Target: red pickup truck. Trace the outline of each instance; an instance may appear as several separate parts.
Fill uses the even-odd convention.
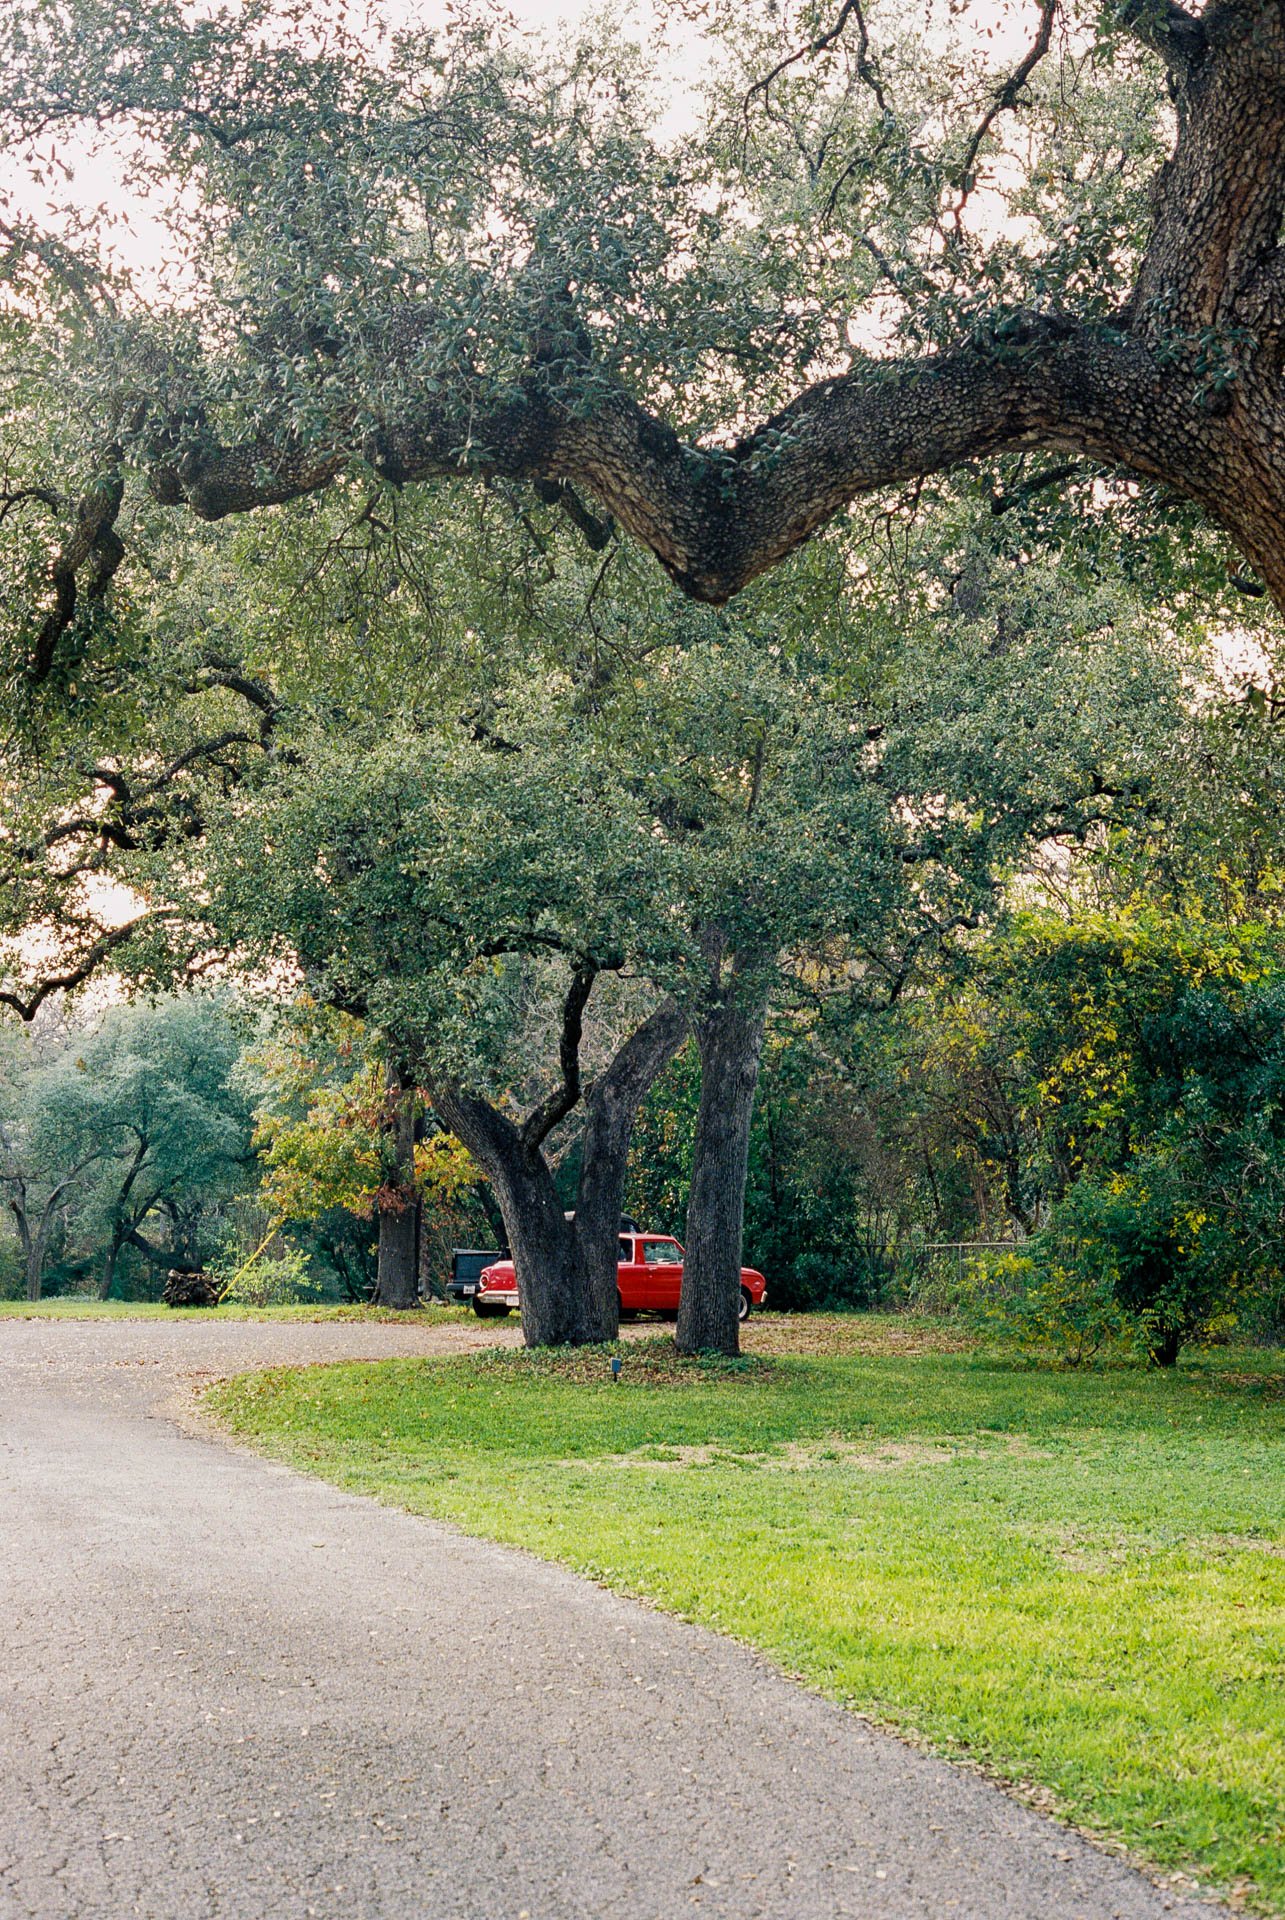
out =
[[[621,1312],[652,1311],[677,1314],[682,1277],[684,1252],[679,1242],[667,1236],[633,1233],[620,1235],[618,1277]],[[503,1316],[519,1304],[516,1272],[511,1260],[501,1260],[481,1270],[472,1304],[479,1317]],[[755,1269],[741,1268],[739,1318],[747,1319],[753,1307],[762,1307],[766,1297],[765,1277]]]

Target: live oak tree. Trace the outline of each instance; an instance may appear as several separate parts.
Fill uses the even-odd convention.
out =
[[[108,1147],[86,1122],[84,1083],[69,1078],[70,1061],[58,1060],[61,1071],[50,1071],[60,1050],[55,1043],[34,1053],[29,1036],[10,1036],[0,1071],[0,1189],[20,1242],[27,1300],[39,1301],[52,1241],[70,1197],[95,1163],[106,1155]]]
[[[17,728],[4,743],[3,770],[10,825],[0,849],[10,1006],[30,1018],[51,992],[110,964],[144,979],[211,965],[245,969],[269,951],[289,992],[299,967],[330,1005],[370,1012],[408,1089],[422,1082],[419,1027],[407,1012],[406,964],[471,958],[476,940],[499,962],[508,932],[514,957],[567,953],[573,985],[598,963],[583,945],[635,906],[649,856],[594,867],[583,797],[560,790],[558,756],[523,760],[523,812],[542,855],[508,906],[495,878],[522,856],[499,775],[514,759],[493,728],[496,680],[593,671],[621,637],[592,609],[593,575],[557,576],[553,539],[533,546],[543,600],[533,613],[526,543],[515,549],[512,502],[489,495],[472,521],[457,519],[445,558],[434,550],[441,530],[396,510],[349,525],[344,503],[280,552],[255,539],[234,554],[187,542],[151,549],[156,589],[135,605],[132,645],[143,671],[123,673],[43,724],[34,743]],[[601,1070],[631,1031],[627,1012],[584,1087],[589,1152],[575,1227],[568,1230],[540,1149],[562,1114],[580,1105],[575,1049],[553,1047],[558,1096],[533,1088],[529,1121],[501,1149],[534,1191],[554,1238],[573,1245],[568,1317],[544,1320],[553,1338],[586,1326],[579,1244],[593,1240],[598,1330],[615,1331],[615,1238],[629,1122],[652,1074],[679,1042],[681,1019],[635,1000],[643,1028],[609,1072]],[[283,833],[239,877],[243,901],[229,918],[213,911],[210,863],[233,858],[226,828],[274,798],[283,809],[326,792],[358,813],[324,873]],[[400,795],[429,801],[433,783],[417,788],[428,756],[460,756],[460,805],[475,791],[476,813],[429,819],[413,851],[421,867],[440,849],[442,886],[456,859],[459,886],[445,921],[416,923],[417,873],[398,871],[400,824],[362,800],[373,780],[396,815]],[[291,890],[311,886],[335,908],[328,920],[292,917]],[[381,1240],[392,1242],[415,1218],[411,1206],[379,1209]],[[326,946],[348,882],[354,886],[354,919],[337,948]],[[351,621],[359,624],[365,655],[357,671],[345,652]],[[537,1282],[530,1291],[531,1327],[540,1328]],[[289,829],[307,833],[305,809]],[[427,1019],[432,996],[411,1013]]]
[[[513,491],[515,513],[561,512],[600,551],[616,523],[656,553],[685,593],[720,602],[787,555],[853,497],[1016,450],[994,497],[1001,512],[1062,487],[1086,521],[1154,518],[1154,494],[1176,493],[1228,528],[1273,594],[1281,593],[1274,478],[1277,22],[1261,9],[1133,6],[1081,17],[1045,0],[1027,56],[1002,72],[968,47],[969,23],[868,21],[856,5],[783,23],[736,10],[737,59],[718,76],[709,127],[683,143],[657,141],[637,57],[608,43],[553,59],[467,24],[445,39],[410,33],[376,50],[339,28],[320,49],[267,4],[193,22],[175,5],[142,20],[90,0],[64,8],[29,0],[5,21],[5,112],[14,147],[43,169],[66,135],[94,126],[122,132],[133,182],[174,201],[172,288],[145,301],[75,226],[41,231],[21,212],[9,220],[5,525],[10,676],[23,695],[44,687],[63,705],[131,667],[142,572],[162,512],[181,506],[210,523],[336,488],[358,525],[385,517],[416,484],[464,479]]]
[[[1146,785],[1146,758],[1179,714],[1179,655],[1114,593],[1080,593],[1042,568],[985,584],[983,548],[951,618],[916,622],[909,599],[894,618],[876,595],[867,610],[831,593],[799,601],[799,580],[754,597],[754,617],[701,621],[632,700],[640,737],[649,742],[651,765],[640,781],[674,849],[673,894],[702,951],[666,982],[690,1011],[702,1072],[694,1134],[679,1348],[734,1351],[746,1165],[759,1061],[769,1007],[805,1011],[830,997],[855,996],[885,1007],[913,988],[922,961],[977,933],[994,914],[1006,884],[1036,844],[1075,843],[1133,805]]]
[[[223,1205],[250,1184],[254,1169],[248,1098],[236,1072],[244,1038],[227,997],[193,994],[111,1008],[77,1053],[75,1066],[91,1102],[91,1129],[110,1152],[93,1168],[77,1205],[77,1233],[83,1238],[102,1238],[99,1296],[110,1296],[121,1251],[131,1245],[155,1266],[198,1261],[209,1251],[209,1235]]]
[[[472,20],[370,42],[337,16],[322,36],[273,0],[193,15],[173,0],[138,11],[111,0],[16,0],[0,25],[0,121],[7,147],[49,187],[76,140],[112,136],[129,187],[148,193],[169,238],[163,283],[136,290],[88,216],[42,224],[16,203],[5,212],[6,472],[9,673],[65,690],[127,623],[137,529],[161,506],[216,522],[337,485],[395,489],[470,476],[533,490],[600,545],[612,520],[652,551],[688,595],[721,603],[794,550],[847,503],[973,462],[1020,455],[1023,486],[1062,486],[1088,519],[1133,490],[1192,503],[1240,549],[1247,588],[1285,602],[1281,224],[1285,206],[1285,25],[1269,0],[1115,0],[1101,8],[1040,0],[1024,51],[989,56],[969,10],[934,10],[921,28],[882,8],[713,9],[713,34],[736,45],[715,71],[711,113],[692,136],[662,141],[640,56],[600,35],[556,57]]]
[[[212,821],[191,881],[199,905],[226,943],[254,961],[300,967],[318,1001],[361,1015],[396,1061],[408,1108],[413,1087],[422,1089],[435,1117],[463,1142],[492,1183],[523,1278],[524,1332],[531,1343],[610,1337],[616,1326],[615,1249],[630,1123],[638,1102],[683,1035],[682,1016],[639,988],[627,996],[612,1031],[598,1037],[592,1079],[582,1053],[590,996],[624,967],[654,900],[658,850],[644,818],[601,757],[542,713],[545,693],[509,705],[502,739],[450,716],[422,725],[407,713],[351,711],[341,728],[329,712],[293,729],[286,762],[264,761]],[[545,1144],[584,1098],[586,1138],[575,1221],[566,1221]],[[549,1032],[552,1072],[528,1074],[516,1039],[534,1027]],[[650,914],[666,944],[674,943],[657,909]]]
[[[441,1076],[431,1080],[433,1103],[486,1169],[499,1199],[507,1235],[523,1288],[523,1331],[527,1344],[613,1340],[619,1328],[618,1235],[631,1132],[636,1113],[653,1080],[680,1045],[688,1024],[677,1004],[665,1000],[631,1028],[587,1087],[581,1081],[578,1022],[589,979],[578,971],[565,994],[559,1048],[564,1080],[540,1104],[515,1118],[501,1103]],[[571,1217],[563,1208],[544,1146],[555,1124],[569,1115],[583,1098],[584,1112],[579,1168]]]
[[[674,597],[598,580],[591,649],[573,618],[558,637],[563,581],[553,582],[531,626],[543,632],[545,672],[498,634],[489,652],[489,708],[466,719],[351,699],[279,715],[273,748],[207,808],[193,895],[225,944],[271,966],[301,965],[316,996],[368,1018],[441,1119],[465,1142],[496,1188],[522,1279],[528,1340],[599,1338],[614,1332],[616,1227],[631,1120],[648,1083],[693,1023],[704,1065],[679,1345],[735,1349],[746,1141],[765,1006],[783,968],[857,930],[859,964],[905,967],[916,942],[939,936],[990,892],[993,865],[1046,816],[1066,769],[1034,775],[1025,738],[1001,776],[972,746],[986,674],[944,738],[923,748],[921,733],[942,730],[942,709],[880,681],[881,661],[915,654],[907,631],[832,590],[845,558],[836,553],[800,607],[799,584],[757,607],[757,624],[686,612]],[[650,978],[662,1000],[582,1088],[582,1033],[601,982],[624,970]],[[574,1222],[565,1221],[544,1145],[581,1102],[587,1114]],[[514,1087],[514,1035],[542,993],[557,1079]],[[980,794],[999,808],[999,820],[973,819]]]
[[[244,1039],[226,1002],[207,994],[112,1007],[91,1023],[10,1034],[0,1070],[0,1182],[23,1244],[28,1297],[38,1299],[56,1228],[77,1252],[80,1267],[96,1270],[100,1297],[110,1296],[123,1249],[133,1248],[155,1267],[201,1259],[222,1205],[253,1181],[249,1102],[235,1072]]]
[[[734,616],[698,612],[630,567],[618,547],[588,573],[529,516],[501,500],[509,532],[523,519],[545,540],[547,566],[525,575],[500,532],[447,522],[464,562],[448,580],[435,559],[421,596],[405,586],[441,529],[402,502],[351,527],[337,494],[281,555],[252,540],[204,599],[189,594],[195,637],[171,637],[170,698],[138,719],[132,756],[95,757],[93,718],[69,723],[53,789],[68,826],[49,846],[37,798],[9,870],[41,876],[32,898],[54,904],[83,861],[128,880],[186,952],[214,953],[288,983],[298,966],[323,1001],[363,1013],[504,1193],[511,1240],[527,1275],[528,1336],[570,1339],[614,1331],[615,1230],[630,1122],[648,1081],[694,1021],[706,1067],[681,1343],[734,1347],[745,1141],[769,996],[797,992],[803,975],[859,967],[885,992],[900,992],[920,949],[984,909],[999,874],[1031,837],[1075,829],[1135,783],[1159,732],[1143,710],[1173,702],[1158,691],[1147,624],[1119,584],[1077,577],[1065,554],[1034,564],[1019,514],[945,516],[892,568],[836,539],[813,546],[805,566],[755,589]],[[565,1223],[544,1145],[582,1102],[581,1027],[622,965],[667,997],[610,1071],[590,1071],[577,1222]],[[540,996],[554,1077],[514,1087],[512,1038]],[[153,749],[189,710],[203,719],[192,752]],[[390,566],[392,589],[364,595],[361,578]],[[305,580],[329,582],[311,628]],[[356,670],[345,650],[356,618],[365,650]],[[594,1057],[604,1070],[629,1022]]]

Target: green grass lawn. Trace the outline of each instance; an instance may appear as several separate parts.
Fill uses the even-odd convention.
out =
[[[170,1308],[161,1303],[109,1301],[77,1296],[48,1299],[34,1304],[24,1300],[0,1301],[0,1318],[77,1319],[161,1319],[179,1322],[194,1320],[318,1321],[363,1322],[374,1320],[404,1324],[410,1317],[418,1324],[472,1323],[475,1317],[468,1309],[435,1305],[416,1317],[392,1310],[348,1304],[311,1304],[255,1308],[231,1303],[217,1308]]]
[[[733,1364],[678,1363],[665,1342],[623,1346],[624,1378],[613,1386],[603,1350],[569,1358],[497,1352],[457,1361],[399,1361],[247,1376],[214,1389],[212,1408],[240,1434],[283,1458],[344,1485],[531,1550],[753,1644],[809,1683],[947,1753],[971,1756],[1089,1829],[1118,1837],[1165,1870],[1187,1869],[1263,1911],[1285,1911],[1285,1355],[1223,1350],[1171,1373],[1038,1371],[910,1326],[858,1320],[772,1322],[754,1328],[755,1357]]]

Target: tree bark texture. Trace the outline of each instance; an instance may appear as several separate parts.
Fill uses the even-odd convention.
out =
[[[618,1231],[631,1134],[638,1108],[655,1078],[680,1045],[686,1031],[686,1017],[667,1001],[626,1040],[589,1094],[579,1183],[573,1219],[567,1220],[543,1146],[552,1114],[565,1118],[572,1090],[579,1099],[578,1061],[579,1021],[589,986],[580,975],[569,990],[564,1031],[562,1090],[550,1096],[525,1123],[515,1123],[489,1102],[452,1085],[435,1082],[430,1092],[434,1111],[482,1166],[498,1202],[520,1285],[524,1339],[527,1345],[584,1344],[614,1339],[618,1330]]]
[[[709,1350],[735,1356],[739,1351],[739,1303],[745,1191],[751,1123],[763,1040],[766,1008],[763,999],[737,999],[735,974],[728,985],[717,988],[711,1005],[695,1025],[701,1061],[701,1089],[693,1151],[692,1176],[686,1227],[686,1249],[676,1339],[679,1352],[691,1354]]]
[[[387,1072],[388,1114],[384,1188],[378,1218],[378,1249],[375,1305],[404,1311],[418,1306],[418,1197],[415,1189],[414,1146],[416,1092],[413,1078],[390,1063]]]
[[[550,1169],[539,1144],[523,1138],[523,1130],[488,1101],[452,1085],[436,1081],[431,1086],[432,1105],[437,1116],[464,1145],[483,1170],[497,1198],[521,1290],[523,1335],[527,1346],[583,1344],[601,1337],[590,1313],[587,1277],[574,1224],[567,1220]]]
[[[416,1247],[417,1243],[416,1226],[418,1203],[412,1198],[399,1211],[381,1210],[379,1216],[377,1278],[373,1304],[392,1309],[411,1310],[419,1305]]]
[[[99,1287],[99,1299],[104,1301],[109,1300],[114,1282],[117,1263],[124,1236],[113,1231],[108,1250]]]
[[[1275,0],[1213,0],[1197,13],[1168,0],[1124,0],[1116,22],[1166,63],[1177,128],[1172,153],[1153,181],[1151,226],[1129,300],[1103,320],[1055,310],[997,310],[948,350],[895,360],[855,354],[849,371],[811,385],[779,412],[729,446],[683,445],[672,428],[592,362],[588,332],[569,323],[556,380],[533,338],[527,382],[489,395],[472,362],[428,393],[409,391],[398,417],[354,440],[348,415],[305,444],[286,434],[230,445],[141,409],[136,445],[119,438],[103,449],[97,474],[73,509],[50,567],[49,608],[31,663],[35,680],[49,673],[60,638],[86,603],[105,596],[124,552],[116,527],[127,466],[144,465],[154,497],[211,521],[324,489],[359,460],[398,484],[479,472],[533,484],[549,499],[590,495],[696,599],[720,604],[784,557],[851,499],[1005,451],[1043,449],[1125,469],[1189,498],[1225,529],[1285,609],[1285,256],[1285,18]],[[578,525],[593,520],[577,503]]]

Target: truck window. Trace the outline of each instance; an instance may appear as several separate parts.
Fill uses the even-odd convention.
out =
[[[628,1264],[632,1263],[634,1259],[633,1242],[629,1236],[621,1236],[619,1240],[619,1261]]]
[[[644,1260],[646,1264],[679,1264],[682,1260],[682,1250],[675,1240],[658,1240],[645,1243]]]

